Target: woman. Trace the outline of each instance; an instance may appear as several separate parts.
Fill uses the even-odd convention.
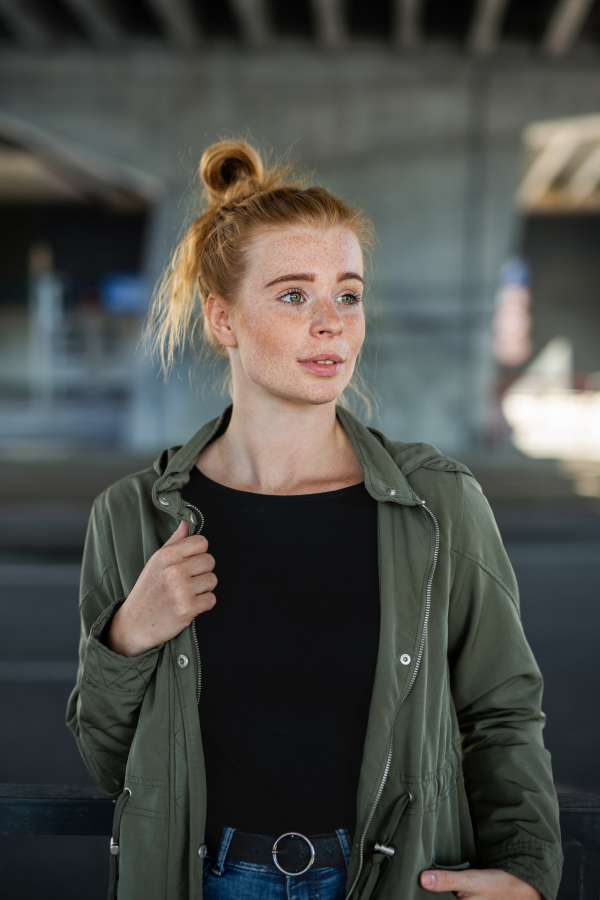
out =
[[[521,629],[515,580],[487,503],[468,469],[426,444],[394,441],[356,421],[337,401],[351,379],[364,337],[363,252],[371,242],[371,228],[364,215],[321,188],[301,189],[275,168],[265,171],[259,155],[243,142],[221,142],[206,150],[200,165],[208,203],[179,246],[151,316],[166,367],[200,320],[206,341],[230,360],[233,405],[180,448],[164,452],[151,469],[126,478],[97,498],[91,518],[83,562],[81,663],[67,718],[91,774],[116,800],[110,894],[125,900],[320,898],[324,900],[412,900],[433,892],[478,900],[554,900],[559,883],[561,858],[557,803],[542,737],[541,677]]]

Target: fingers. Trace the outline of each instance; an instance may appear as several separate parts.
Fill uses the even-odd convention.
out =
[[[183,559],[178,563],[178,567],[181,573],[188,577],[192,577],[204,574],[213,570],[215,565],[215,559],[210,553],[201,553]]]
[[[429,870],[421,873],[420,880],[421,886],[427,890],[434,892],[465,892],[464,896],[469,897],[476,890],[480,887],[480,880],[478,877],[481,873],[477,870],[454,871],[444,870]]]
[[[541,900],[541,896],[535,887],[519,878],[503,870],[497,869],[472,869],[459,871],[445,870],[428,870],[421,873],[420,878],[421,887],[433,892],[455,892],[457,897],[466,900],[508,900]]]
[[[216,603],[216,599],[215,595],[211,592],[201,594],[198,598],[199,603],[198,605],[199,607],[196,614],[200,614],[213,608]]]
[[[213,591],[217,585],[218,581],[213,572],[208,572],[197,575],[192,578],[192,583],[194,594],[198,596],[205,593]]]
[[[185,521],[181,521],[177,529],[165,543],[164,546],[169,546],[177,543],[189,535],[189,524]]]
[[[170,564],[174,563],[184,558],[200,554],[205,553],[208,547],[208,541],[204,536],[200,535],[189,536],[189,526],[187,522],[182,521],[174,533],[158,552],[162,555],[166,553],[165,557]]]

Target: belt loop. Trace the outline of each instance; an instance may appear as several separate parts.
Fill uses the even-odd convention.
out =
[[[210,871],[215,875],[220,876],[223,874],[225,862],[233,834],[236,829],[227,827],[223,829],[223,834],[216,862]]]
[[[335,831],[342,849],[347,870],[349,869],[351,850],[352,848],[349,834],[346,829],[339,829]]]

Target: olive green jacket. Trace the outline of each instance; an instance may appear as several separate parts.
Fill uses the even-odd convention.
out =
[[[516,581],[488,504],[469,470],[427,444],[392,441],[341,409],[337,412],[363,467],[366,489],[377,502],[381,624],[377,666],[357,797],[357,824],[348,879],[348,897],[352,900],[420,900],[431,895],[418,885],[419,872],[427,868],[499,867],[531,883],[549,900],[556,898],[562,862],[557,801],[552,782],[550,759],[542,741],[541,676],[522,630]],[[228,424],[228,411],[204,427],[183,447],[163,452],[153,467],[117,482],[97,498],[91,516],[84,555],[80,604],[82,628],[78,679],[69,702],[67,719],[90,773],[107,792],[118,796],[113,837],[121,852],[112,857],[110,897],[116,896],[117,869],[120,900],[201,900],[206,789],[198,706],[202,674],[193,625],[165,644],[133,659],[110,652],[101,639],[105,626],[132,589],[145,563],[170,537],[178,520],[185,519],[194,527],[199,517],[180,495],[201,449]]]

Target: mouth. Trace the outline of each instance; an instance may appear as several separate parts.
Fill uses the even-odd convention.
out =
[[[300,365],[319,376],[331,377],[336,374],[341,370],[344,360],[338,354],[332,353],[323,353],[304,360],[299,360]]]

